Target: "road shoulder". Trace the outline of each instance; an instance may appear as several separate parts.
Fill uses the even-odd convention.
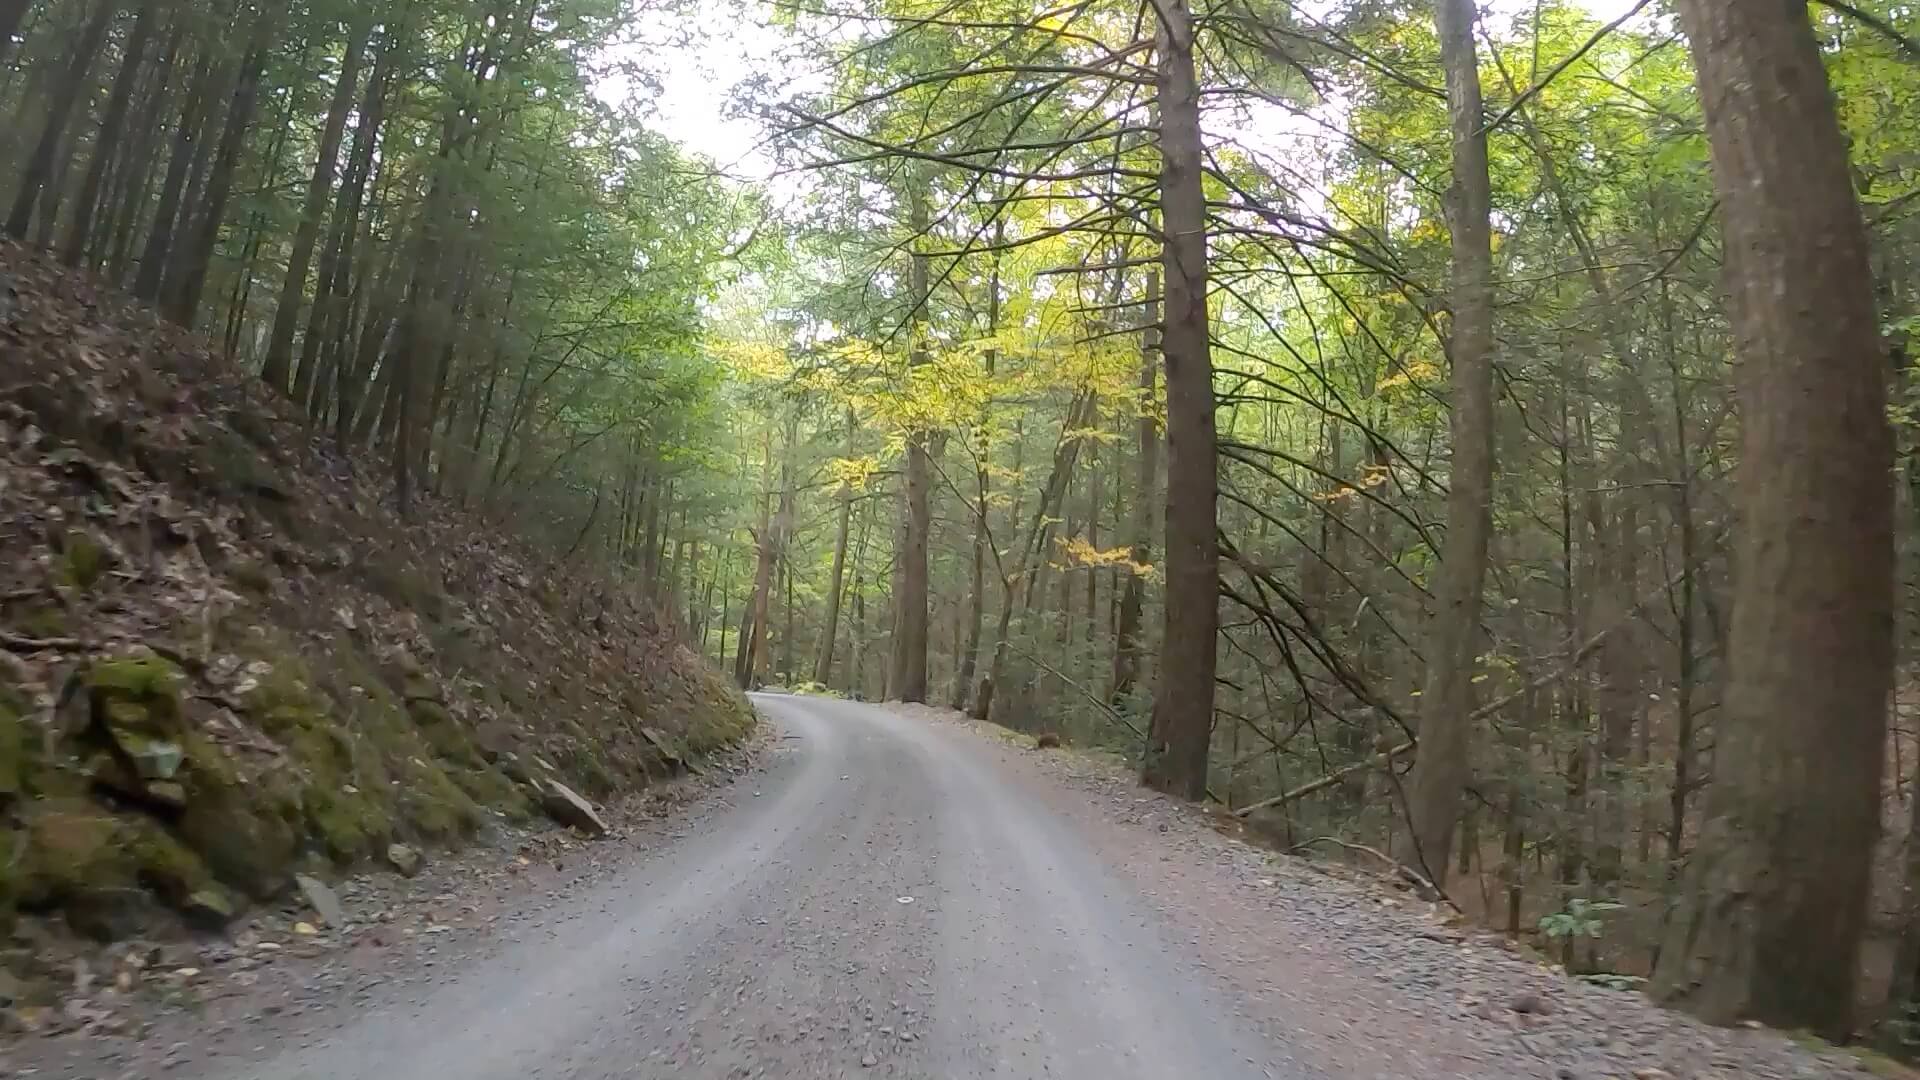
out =
[[[753,781],[781,751],[780,735],[765,723],[743,747],[706,762],[700,773],[656,786],[605,812],[613,832],[598,841],[556,827],[502,828],[463,850],[431,853],[413,879],[369,866],[333,886],[350,916],[346,928],[325,928],[299,900],[255,912],[225,937],[126,943],[88,961],[76,957],[74,992],[44,1032],[16,1032],[0,1045],[0,1076],[102,1080],[170,1075],[200,1076],[241,1066],[279,1048],[305,1046],[380,1007],[411,1003],[510,946],[571,917],[575,902],[640,862],[655,857],[752,797]]]
[[[1037,751],[1030,737],[941,708],[892,704],[883,707],[966,741],[1023,791],[1072,824],[1094,852],[1141,895],[1202,968],[1237,1001],[1244,1021],[1300,1048],[1301,1056],[1336,1076],[1447,1076],[1657,1080],[1688,1077],[1817,1078],[1876,1075],[1857,1057],[1842,1051],[1812,1051],[1777,1031],[1712,1028],[1633,993],[1580,982],[1514,948],[1503,936],[1457,925],[1446,910],[1375,880],[1262,849],[1220,832],[1206,812],[1145,789],[1117,758],[1073,750]]]

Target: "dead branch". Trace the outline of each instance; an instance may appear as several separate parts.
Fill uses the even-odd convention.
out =
[[[1348,842],[1332,836],[1319,836],[1303,842],[1289,849],[1289,854],[1295,854],[1317,843],[1329,843],[1345,849],[1371,855],[1392,867],[1400,878],[1408,883],[1422,899],[1447,903],[1455,912],[1465,913],[1444,891],[1413,869],[1372,847]]]
[[[1243,818],[1260,809],[1283,805],[1338,784],[1349,777],[1371,769],[1388,766],[1393,757],[1413,752],[1417,744],[1409,740],[1385,752],[1376,754],[1354,765],[1348,766],[1311,782],[1301,785],[1282,794],[1235,810],[1235,815]]]
[[[48,651],[69,652],[87,651],[93,647],[90,643],[82,639],[73,637],[37,638],[0,631],[0,646],[10,651],[27,653]]]

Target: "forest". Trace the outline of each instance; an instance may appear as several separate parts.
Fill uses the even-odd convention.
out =
[[[1920,736],[1911,725],[1920,567],[1920,446],[1911,347],[1920,319],[1920,9],[1901,0],[1755,4],[1724,0],[1061,0],[753,0],[0,0],[0,206],[8,235],[196,330],[303,414],[314,443],[381,463],[398,514],[444,502],[648,593],[688,644],[745,686],[934,704],[1124,757],[1148,785],[1234,817],[1282,848],[1382,864],[1578,973],[1700,1014],[1920,1049]],[[755,126],[757,173],[662,135],[650,100],[673,53],[738,24],[779,54],[725,95],[728,113]]]

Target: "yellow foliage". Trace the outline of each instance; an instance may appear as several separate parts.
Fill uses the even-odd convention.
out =
[[[1399,371],[1379,382],[1376,387],[1377,391],[1382,393],[1402,387],[1409,387],[1415,384],[1430,384],[1437,381],[1441,374],[1439,367],[1431,361],[1424,359],[1413,359],[1404,364]]]
[[[1138,577],[1151,577],[1155,569],[1152,564],[1133,562],[1131,547],[1121,547],[1103,550],[1094,547],[1083,538],[1073,537],[1059,541],[1061,561],[1054,564],[1057,569],[1087,568],[1092,569],[1123,568]]]

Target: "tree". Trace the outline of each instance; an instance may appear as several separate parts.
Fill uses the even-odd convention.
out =
[[[1125,576],[1117,614],[1110,697],[1117,703],[1132,695],[1139,673],[1146,584],[1143,570],[1151,559],[1152,503],[1158,482],[1159,425],[1149,409],[1143,408],[1137,422],[1135,497],[1132,505],[1130,566]],[[1159,354],[1160,291],[1158,275],[1152,275],[1147,288],[1141,349],[1140,390],[1143,404],[1151,403],[1156,395]]]
[[[1157,4],[1161,172],[1160,191],[1164,327],[1160,345],[1166,363],[1167,419],[1166,593],[1161,660],[1141,777],[1146,785],[1196,801],[1205,795],[1213,723],[1218,614],[1219,556],[1216,541],[1217,466],[1208,277],[1208,236],[1202,174],[1203,141],[1194,60],[1194,20],[1184,0]]]
[[[121,143],[134,89],[147,46],[154,34],[160,0],[144,0],[138,11],[134,27],[123,51],[120,69],[114,80],[109,103],[80,191],[62,259],[70,265],[80,265],[91,236],[93,218],[98,209],[109,164],[122,149]]]
[[[1420,748],[1407,784],[1408,850],[1403,861],[1424,869],[1429,880],[1440,881],[1446,874],[1461,801],[1468,781],[1474,674],[1481,647],[1480,610],[1492,521],[1493,437],[1491,185],[1475,34],[1476,13],[1471,0],[1435,0],[1435,17],[1447,82],[1453,168],[1447,208],[1452,240],[1452,330],[1447,342],[1452,394],[1449,413],[1453,452],[1448,488],[1446,539],[1435,580],[1425,684],[1421,701]]]
[[[374,26],[372,7],[354,15],[321,138],[305,202],[293,242],[262,371],[262,379],[277,390],[287,390],[291,371],[292,346],[312,255],[321,229],[324,210],[335,176],[337,158],[349,111],[353,103],[360,66]]]
[[[926,702],[928,689],[927,660],[929,637],[929,591],[928,546],[930,541],[932,468],[925,430],[911,429],[907,434],[904,504],[906,513],[898,556],[900,589],[896,598],[897,612],[888,684],[890,697],[905,702]],[[930,287],[928,258],[917,250],[911,256],[909,276],[911,336],[909,370],[927,364],[925,337]],[[923,178],[914,178],[914,189],[908,196],[912,207],[910,225],[916,246],[929,227],[928,197]]]
[[[1728,287],[1742,409],[1740,513],[1725,716],[1707,814],[1661,957],[1657,992],[1719,1023],[1749,1018],[1846,1039],[1853,1031],[1858,946],[1865,927],[1893,661],[1892,441],[1886,419],[1885,353],[1880,346],[1866,236],[1822,59],[1804,7],[1689,0],[1680,9],[1694,57],[1726,235]]]
[[[51,186],[74,107],[80,101],[91,70],[105,41],[110,22],[118,9],[117,0],[97,0],[51,98],[52,104],[30,158],[5,225],[7,233],[16,239],[25,239],[38,209],[42,217],[51,217],[54,211],[43,203],[52,202],[57,206],[57,192]]]

